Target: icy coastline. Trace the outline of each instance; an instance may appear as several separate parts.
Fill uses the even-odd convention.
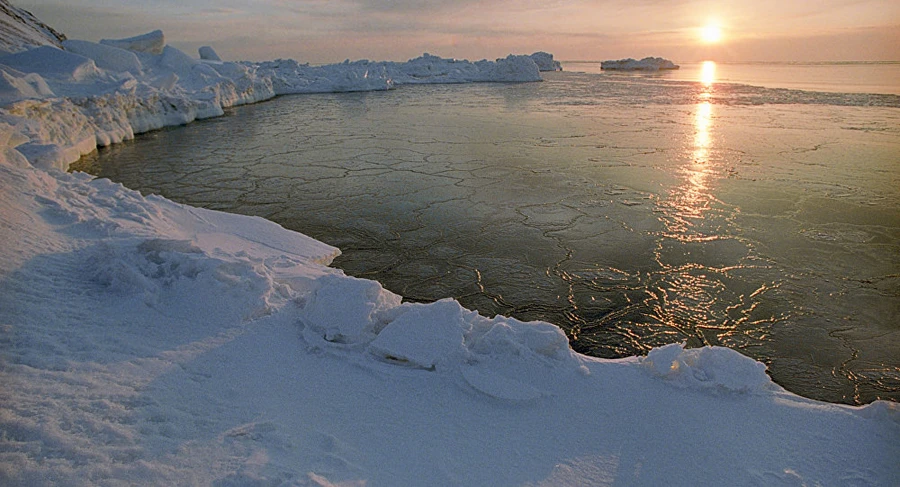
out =
[[[287,94],[387,90],[397,85],[419,83],[528,82],[541,80],[539,67],[531,56],[513,55],[494,61],[473,62],[442,58],[427,54],[404,63],[360,61],[313,67],[293,60],[279,60],[257,63],[220,61],[212,47],[204,46],[200,60],[166,44],[163,31],[155,31],[128,39],[105,39],[98,43],[64,39],[59,45],[41,45],[0,56],[0,117],[31,140],[18,149],[37,167],[63,169],[83,155],[97,148],[132,138],[134,134],[224,114],[223,109]],[[552,57],[539,52],[541,62],[553,64]]]
[[[86,152],[133,137],[135,133],[221,114],[222,108],[286,93],[390,88],[394,83],[535,80],[537,65],[525,56],[477,64],[426,55],[406,63],[351,62],[314,68],[291,61],[235,63],[217,61],[211,48],[198,61],[166,45],[161,31],[136,38],[98,44],[66,40],[66,53],[50,46],[0,57],[3,100],[0,121],[0,481],[4,485],[172,484],[176,485],[895,485],[900,477],[900,408],[886,401],[858,408],[812,401],[790,394],[771,382],[763,365],[726,348],[684,349],[679,343],[655,349],[647,357],[608,361],[575,354],[559,327],[479,315],[448,299],[429,304],[407,303],[375,282],[348,277],[327,266],[339,250],[262,219],[187,207],[156,196],[145,197],[110,181],[59,171]]]

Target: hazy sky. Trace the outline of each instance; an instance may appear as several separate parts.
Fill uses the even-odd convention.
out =
[[[346,59],[405,60],[427,52],[446,57],[477,59],[546,50],[562,60],[600,60],[627,57],[662,56],[681,63],[701,60],[742,61],[900,60],[900,1],[892,0],[525,0],[298,0],[11,0],[14,5],[27,9],[70,38],[90,40],[127,37],[162,28],[169,43],[196,56],[197,47],[211,44],[225,60],[262,60],[286,57],[312,62],[337,62]],[[709,23],[717,23],[723,31],[722,42],[712,45],[701,42],[698,30]]]

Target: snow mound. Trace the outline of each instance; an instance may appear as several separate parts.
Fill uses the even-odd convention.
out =
[[[471,331],[471,325],[465,317],[473,313],[462,308],[455,300],[442,300],[430,305],[416,304],[407,305],[400,316],[388,323],[367,348],[368,352],[379,359],[429,370],[445,367],[464,358],[466,354],[464,339],[466,332]]]
[[[162,54],[165,44],[165,39],[162,30],[156,30],[148,33],[132,37],[120,39],[102,39],[100,43],[106,45],[137,52],[152,54],[157,55]]]
[[[553,59],[553,55],[546,52],[541,51],[531,54],[530,56],[538,66],[540,71],[563,71],[560,62]]]
[[[0,104],[7,104],[26,99],[38,99],[56,96],[42,76],[35,73],[23,73],[6,66],[0,66]]]
[[[210,46],[203,46],[199,48],[199,55],[201,60],[216,61],[222,61],[221,59],[214,49]]]
[[[767,374],[765,365],[728,348],[720,347],[707,347],[684,350],[684,344],[675,343],[655,348],[642,360],[642,364],[655,375],[684,387],[707,389],[716,389],[737,392],[763,391],[776,387]]]
[[[319,279],[315,290],[305,301],[301,315],[301,322],[304,326],[304,337],[314,345],[326,343],[355,344],[369,342],[390,322],[389,312],[400,305],[401,297],[382,288],[380,284],[374,281],[331,275]]]
[[[98,68],[116,72],[129,72],[135,76],[141,76],[143,72],[141,63],[137,56],[134,52],[109,45],[100,44],[87,41],[69,39],[61,44],[66,51],[92,59]]]
[[[55,47],[41,46],[30,50],[0,57],[0,64],[8,66],[24,73],[36,73],[46,79],[51,78],[59,81],[80,83],[99,76],[99,71],[94,61],[81,55],[65,51]]]
[[[363,366],[370,362],[456,377],[473,390],[496,399],[515,402],[532,400],[547,395],[543,390],[551,388],[554,379],[547,377],[548,371],[584,371],[580,361],[569,346],[567,338],[560,328],[547,323],[537,322],[527,323],[504,317],[487,318],[464,308],[454,299],[444,299],[430,304],[402,303],[400,297],[384,289],[376,282],[332,274],[316,279],[312,292],[300,299],[301,334],[308,345],[314,349],[326,350],[345,357],[355,357],[354,361]]]
[[[609,60],[601,62],[601,69],[606,70],[637,71],[647,71],[670,70],[680,69],[680,67],[669,60],[658,57],[647,57],[640,60],[636,60],[631,58],[616,60]]]

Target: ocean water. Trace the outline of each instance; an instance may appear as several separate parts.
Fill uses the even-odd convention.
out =
[[[229,110],[226,116],[147,134],[88,156],[73,167],[187,204],[264,217],[343,249],[335,265],[356,276],[374,279],[408,300],[427,301],[450,296],[487,316],[502,314],[560,324],[578,352],[610,358],[646,353],[651,347],[674,342],[728,346],[766,363],[775,382],[800,395],[833,402],[864,403],[880,398],[900,401],[900,152],[900,77],[860,79],[854,86],[879,86],[884,78],[892,89],[827,91],[820,86],[847,74],[847,65],[768,66],[755,81],[752,67],[687,65],[684,72],[654,76],[601,73],[585,62],[560,73],[546,73],[543,83],[407,86],[388,92],[291,96]],[[897,64],[864,65],[862,71],[895,72]]]

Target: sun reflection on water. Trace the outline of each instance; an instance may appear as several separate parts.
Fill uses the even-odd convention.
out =
[[[708,101],[702,101],[695,106],[693,118],[693,137],[689,146],[689,159],[680,169],[684,183],[675,188],[672,201],[679,216],[679,229],[682,233],[690,223],[684,218],[699,219],[703,218],[703,212],[708,208],[712,198],[710,194],[709,179],[714,171],[710,166],[711,152],[713,141],[712,131],[713,125],[713,104]]]
[[[703,85],[707,89],[711,88],[716,79],[716,63],[712,61],[703,61],[701,69],[700,80]],[[710,93],[708,91],[703,94],[709,95]]]
[[[700,101],[694,106],[693,123],[693,138],[689,144],[689,159],[680,170],[684,178],[684,183],[675,189],[672,200],[678,214],[678,230],[683,232],[690,226],[690,222],[684,219],[703,219],[703,213],[709,206],[712,197],[708,185],[710,176],[713,172],[710,162],[710,156],[713,144],[713,112],[712,93],[715,80],[716,64],[711,61],[707,61],[702,64],[701,77],[701,89],[698,97]]]

